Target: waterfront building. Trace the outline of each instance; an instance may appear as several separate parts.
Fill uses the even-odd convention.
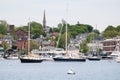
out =
[[[17,45],[18,45],[17,48],[18,50],[23,49],[27,49],[27,43],[28,45],[27,37],[28,35],[26,34],[28,33],[23,30],[19,29],[15,32],[18,38]]]
[[[104,51],[110,54],[114,51],[115,51],[116,45],[119,44],[120,46],[120,37],[114,37],[116,38],[108,39],[107,39],[102,42],[103,44],[103,51]]]
[[[96,51],[100,49],[103,50],[103,45],[101,41],[97,40],[96,40],[92,42],[87,44],[88,48],[89,46],[89,51],[98,52]]]

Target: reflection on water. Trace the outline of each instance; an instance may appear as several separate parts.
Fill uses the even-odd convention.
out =
[[[120,78],[120,63],[117,63],[113,61],[104,60],[98,61],[94,61],[78,62],[49,62],[35,63],[30,63],[28,64],[22,63],[21,64],[19,60],[0,60],[0,80],[119,80]],[[77,74],[73,75],[69,75],[68,76],[67,71],[72,68],[75,72]]]

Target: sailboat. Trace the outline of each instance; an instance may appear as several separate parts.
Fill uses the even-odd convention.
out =
[[[81,57],[77,58],[72,56],[72,53],[69,53],[67,46],[67,21],[66,24],[66,39],[65,37],[66,40],[65,41],[66,45],[66,49],[64,54],[66,55],[59,57],[54,57],[53,60],[56,61],[71,62],[85,62],[87,60],[85,58]]]
[[[41,56],[34,54],[36,53],[31,53],[30,50],[30,22],[28,25],[28,52],[26,56],[22,57],[20,55],[20,59],[21,63],[41,63],[43,60],[39,57]]]
[[[101,57],[97,55],[94,56],[94,54],[97,54],[97,52],[92,51],[92,55],[87,57],[88,60],[93,61],[100,61],[101,59]]]
[[[98,41],[93,40],[92,43],[93,45],[94,43],[94,48],[93,46],[91,51],[90,49],[91,55],[87,57],[88,60],[93,61],[100,61],[101,59],[100,54],[99,56],[99,51],[98,50],[100,49]],[[96,26],[96,31],[97,29],[97,24]],[[95,38],[94,35],[93,38]]]
[[[116,62],[120,63],[120,42],[118,40],[115,48],[116,49],[112,52],[111,56],[113,56]]]

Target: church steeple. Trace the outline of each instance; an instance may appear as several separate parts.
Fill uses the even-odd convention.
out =
[[[46,26],[46,18],[45,11],[44,9],[43,21],[43,30],[45,30]]]

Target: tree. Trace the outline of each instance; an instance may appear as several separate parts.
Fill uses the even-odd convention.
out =
[[[83,53],[86,53],[88,51],[88,47],[86,41],[85,41],[81,43],[80,46],[81,50],[79,50]]]
[[[116,28],[114,26],[110,25],[104,30],[106,31],[108,31],[115,30],[116,32]]]
[[[86,40],[87,43],[90,43],[93,39],[97,39],[99,35],[96,33],[93,32],[89,34]]]
[[[56,26],[54,29],[53,27],[53,32],[59,32],[59,30]]]
[[[9,44],[7,42],[3,41],[2,44],[2,45],[5,50],[10,48]]]
[[[117,36],[118,34],[118,32],[114,30],[111,30],[103,32],[103,36],[106,38],[112,38]]]
[[[28,30],[28,26],[19,26],[21,27],[17,27],[15,30],[15,31],[19,29],[20,29],[27,32]]]
[[[30,23],[31,31],[32,35],[33,33],[33,38],[39,38],[41,34],[42,36],[44,33],[43,29],[41,24],[33,21],[33,22]]]
[[[115,37],[119,35],[119,33],[116,28],[110,25],[109,25],[102,34],[105,38],[111,38]]]
[[[32,40],[30,42],[30,50],[37,49],[39,48],[39,46],[36,41]]]
[[[100,34],[99,30],[95,29],[92,31],[97,34]]]
[[[7,26],[0,24],[0,34],[5,35],[7,34]]]
[[[89,32],[92,32],[93,28],[91,25],[86,25],[86,27],[87,27]]]
[[[75,36],[81,33],[85,33],[92,32],[93,28],[92,26],[85,24],[77,24],[75,25],[69,25],[68,30],[71,34],[72,37],[75,38]],[[64,30],[64,26],[63,24],[63,28]]]
[[[33,38],[39,38],[41,34],[42,35],[46,35],[45,34],[44,32],[41,24],[37,22],[33,21],[30,23],[30,31],[33,36]],[[17,28],[16,29],[16,30],[21,29],[27,32],[28,32],[28,25],[26,26],[21,26]]]
[[[116,28],[119,33],[120,31],[120,26],[119,24]]]
[[[66,34],[65,32],[63,35],[62,33],[59,43],[58,47],[59,46],[61,48],[65,48],[66,40],[66,36],[65,38]],[[70,41],[70,33],[68,31],[67,38],[67,42],[69,45]]]
[[[75,38],[77,34],[78,35],[79,34],[75,31],[74,31],[72,32],[71,33],[72,37]]]

